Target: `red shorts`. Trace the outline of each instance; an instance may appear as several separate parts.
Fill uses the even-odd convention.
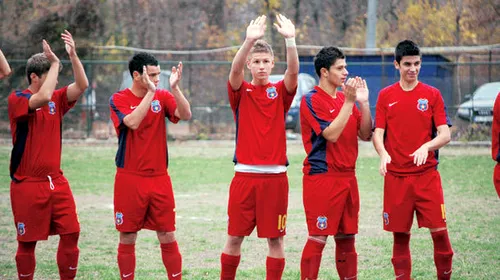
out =
[[[394,232],[407,232],[411,230],[414,214],[416,212],[419,227],[436,228],[446,227],[446,216],[443,193],[440,175],[437,170],[432,170],[421,174],[406,176],[394,176],[389,173],[385,175],[384,190],[384,210],[383,214],[384,230]]]
[[[493,179],[494,185],[496,189],[497,193],[500,199],[500,163],[497,163],[495,166],[493,175]]]
[[[261,238],[274,238],[286,235],[286,223],[288,200],[288,179],[286,173],[272,174],[260,174],[236,172],[231,184],[230,189],[228,208],[228,234],[232,236],[247,236],[251,234],[256,225],[257,227],[257,235]]]
[[[121,232],[136,232],[144,228],[156,231],[165,232],[170,232],[175,231],[175,204],[171,181],[168,174],[156,176],[143,176],[126,172],[118,171],[115,177],[114,194],[114,209],[116,229]]]
[[[348,234],[356,234],[358,231],[358,221],[360,205],[357,181],[354,173],[339,173],[335,174],[303,175],[303,201],[308,229],[309,235],[319,235],[323,236],[330,235],[335,235],[339,233]]]
[[[48,178],[32,179],[28,179],[17,183],[12,180],[10,189],[12,212],[13,210],[14,221],[17,231],[17,241],[28,242],[42,240],[47,240],[49,235],[74,233],[80,231],[80,227],[77,215],[75,202],[68,182],[65,177],[61,175],[52,180],[52,185]]]

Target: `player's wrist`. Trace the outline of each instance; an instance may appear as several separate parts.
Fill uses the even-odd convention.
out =
[[[286,47],[296,47],[296,42],[295,37],[287,37],[289,38],[285,38],[285,41]]]

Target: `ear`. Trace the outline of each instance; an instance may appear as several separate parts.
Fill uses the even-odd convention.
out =
[[[141,75],[138,71],[134,71],[133,74],[133,80],[135,80],[139,79],[139,80],[141,79]]]
[[[399,70],[400,69],[400,65],[399,64],[395,59],[394,62],[393,62],[396,69]]]
[[[246,61],[246,65],[249,70],[251,69],[251,59],[247,59]]]
[[[323,67],[323,68],[320,69],[321,77],[319,78],[326,77],[328,76],[328,71],[327,69]]]
[[[274,68],[275,64],[274,58],[272,58],[271,67],[271,69]]]

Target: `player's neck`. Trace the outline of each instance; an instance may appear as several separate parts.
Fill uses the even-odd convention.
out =
[[[418,85],[419,81],[417,79],[415,80],[410,82],[402,80],[399,81],[399,83],[401,87],[404,91],[411,91]]]
[[[147,93],[147,89],[144,88],[135,84],[132,84],[132,87],[130,89],[132,93],[136,96],[140,98],[143,98]]]
[[[269,83],[269,79],[265,78],[267,79],[257,79],[253,78],[251,82],[252,85],[257,86],[264,86],[268,84]]]
[[[28,89],[31,93],[35,94],[36,93],[40,90],[41,86],[36,85],[32,84],[30,85],[29,85]]]
[[[336,98],[337,92],[337,87],[336,87],[332,84],[329,82],[325,80],[321,79],[319,83],[319,87],[328,94],[334,98]]]

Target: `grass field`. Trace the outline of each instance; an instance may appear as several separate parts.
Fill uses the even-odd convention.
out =
[[[226,208],[228,187],[233,174],[232,164],[233,142],[209,142],[187,142],[170,144],[170,173],[173,182],[177,206],[177,237],[183,258],[183,279],[219,279],[219,257],[226,238]],[[453,279],[500,279],[500,202],[491,183],[491,175],[494,164],[490,157],[488,148],[466,148],[448,147],[442,150],[440,161],[440,170],[443,182],[451,242],[455,251]],[[63,168],[75,194],[82,230],[80,240],[80,259],[77,279],[119,279],[116,257],[118,234],[114,227],[112,203],[115,146],[74,146],[65,144],[63,148]],[[378,159],[369,143],[361,146],[357,167],[357,173],[361,198],[360,229],[356,244],[359,255],[359,279],[394,279],[390,260],[392,249],[392,235],[382,230],[382,177],[378,175]],[[289,145],[289,173],[290,188],[287,233],[285,241],[287,261],[283,279],[299,279],[299,268],[301,252],[306,238],[306,227],[301,197],[301,167],[304,154],[300,143],[295,141]],[[15,229],[10,208],[8,167],[11,147],[0,145],[0,245],[0,279],[17,279],[14,257],[17,246]],[[137,264],[136,279],[166,279],[158,242],[154,233],[149,231],[140,231],[136,248]],[[413,277],[418,280],[435,279],[432,243],[428,229],[417,229],[414,223],[411,245],[413,261]],[[255,233],[243,242],[242,258],[236,279],[265,279],[265,259],[267,248],[265,240],[256,239]],[[39,242],[36,250],[37,264],[35,279],[58,279],[55,259],[58,237],[54,236],[44,242]],[[338,279],[333,258],[334,244],[330,238],[324,252],[319,279]]]

